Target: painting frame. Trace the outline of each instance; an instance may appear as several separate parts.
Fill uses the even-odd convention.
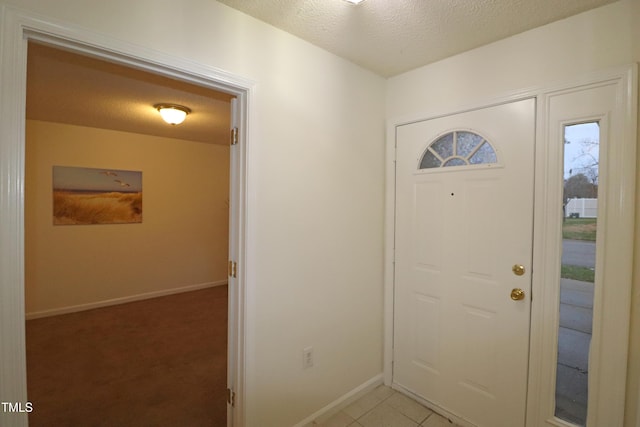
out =
[[[71,166],[52,166],[53,225],[142,224],[142,171],[104,168],[95,168]]]

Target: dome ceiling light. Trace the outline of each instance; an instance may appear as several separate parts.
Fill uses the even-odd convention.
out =
[[[188,114],[192,111],[187,107],[175,104],[168,104],[157,104],[153,106],[156,108],[165,122],[172,125],[177,125],[182,123],[185,119]]]

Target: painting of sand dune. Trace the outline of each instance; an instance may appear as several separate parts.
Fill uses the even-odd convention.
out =
[[[53,224],[58,225],[142,223],[142,172],[134,171],[58,166],[53,166]]]

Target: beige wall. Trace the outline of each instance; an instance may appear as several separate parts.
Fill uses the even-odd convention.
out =
[[[633,293],[631,305],[631,320],[629,364],[626,405],[628,409],[625,415],[625,427],[640,427],[640,106],[638,106],[637,159],[636,166],[637,170],[636,189],[636,218],[633,283]],[[631,44],[629,53],[630,61],[640,64],[640,24],[640,1],[629,1],[630,5],[628,11],[627,22],[632,22],[631,29]],[[639,89],[638,100],[640,105],[640,87]],[[633,409],[635,406],[635,414]]]
[[[398,119],[425,114],[440,113],[486,101],[501,96],[534,87],[569,81],[577,76],[591,72],[640,62],[640,0],[621,0],[613,4],[535,29],[404,74],[390,79],[387,86],[387,119]],[[640,365],[640,253],[640,233],[636,233],[635,269],[634,273],[630,348],[625,423],[627,427],[640,426],[638,416]],[[636,227],[640,227],[640,167],[638,173]]]
[[[211,0],[187,0],[160,2],[153,0],[57,0],[0,0],[4,4],[36,13],[40,19],[56,21],[147,49],[242,76],[255,82],[250,117],[248,184],[246,315],[246,364],[245,399],[248,426],[273,427],[292,426],[382,372],[382,291],[383,235],[384,79],[349,62],[275,28]],[[309,345],[315,348],[315,367],[302,370],[302,350]]]
[[[110,300],[226,281],[228,225],[229,151],[227,146],[208,144],[100,129],[37,121],[27,121],[26,136],[25,229],[25,256],[26,312],[30,314],[99,303]],[[78,225],[74,226],[52,225],[52,169],[53,165],[143,171],[143,220],[142,224]]]
[[[106,36],[242,76],[255,81],[255,97],[251,100],[248,241],[246,336],[246,426],[275,427],[291,426],[382,372],[383,159],[385,118],[393,118],[472,103],[512,91],[567,78],[581,73],[640,60],[637,0],[623,0],[599,10],[534,30],[408,73],[388,81],[290,35],[211,0],[187,0],[166,3],[153,0],[112,0],[108,2],[93,0],[6,0],[2,2]],[[636,274],[633,333],[640,336],[640,283]],[[302,370],[302,348],[315,346],[315,367]],[[639,340],[632,340],[632,360],[640,360]],[[632,362],[630,377],[640,373],[639,362]],[[637,400],[637,394],[630,392],[628,398]]]

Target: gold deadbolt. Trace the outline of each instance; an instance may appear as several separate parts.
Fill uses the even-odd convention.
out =
[[[525,291],[519,288],[514,288],[511,292],[510,296],[512,300],[516,301],[521,300],[523,300],[525,297]]]
[[[525,267],[522,265],[517,264],[512,267],[512,269],[513,273],[518,276],[520,276],[524,275],[525,271]]]

